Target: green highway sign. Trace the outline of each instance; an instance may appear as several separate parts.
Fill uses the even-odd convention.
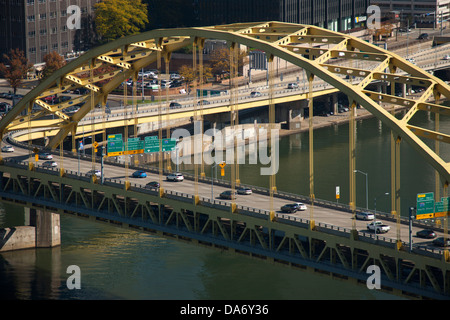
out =
[[[423,219],[432,218],[434,217],[435,207],[434,195],[433,191],[428,193],[421,193],[417,195],[416,217],[416,219]]]
[[[175,150],[176,144],[176,139],[171,138],[169,139],[162,139],[162,150],[163,152],[167,151],[171,151]]]
[[[144,152],[147,153],[159,152],[160,150],[160,143],[161,145],[161,151],[164,152],[171,151],[175,150],[176,144],[176,139],[171,138],[159,140],[157,136],[147,136],[149,137],[145,137],[145,143]]]
[[[108,135],[107,140],[110,141],[119,141],[117,140],[123,141],[122,134],[111,134],[113,135]]]
[[[144,149],[144,153],[148,153],[159,152],[160,145],[160,141],[158,138],[158,136],[146,136],[144,142],[145,140]]]
[[[144,141],[139,138],[129,138],[127,141],[127,146],[126,150],[129,151],[136,151],[143,150],[144,148]]]
[[[435,205],[435,210],[434,217],[443,217],[447,215],[449,210],[449,197],[442,197],[440,202],[436,202]]]
[[[107,140],[107,152],[108,156],[115,156],[122,155],[123,153],[123,144],[122,135],[120,134],[116,134],[114,135],[108,135]]]

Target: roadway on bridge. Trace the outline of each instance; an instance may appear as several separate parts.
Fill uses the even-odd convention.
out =
[[[316,224],[321,223],[337,226],[351,230],[352,228],[352,213],[336,210],[315,205],[313,211],[313,218]],[[123,182],[128,174],[128,180],[133,185],[141,185],[143,188],[148,182],[155,181],[159,181],[159,174],[147,172],[147,178],[132,178],[133,169],[128,169],[128,173],[123,167],[105,164],[104,169],[105,179],[121,180]],[[270,210],[270,197],[266,195],[254,192],[250,195],[237,195],[236,204],[247,207],[266,210]],[[92,161],[81,160],[65,157],[61,160],[58,155],[53,155],[53,160],[57,162],[59,168],[61,165],[67,170],[77,173],[79,167],[79,171],[82,175],[93,169],[93,165]],[[273,202],[273,207],[277,216],[286,218],[293,217],[309,220],[311,217],[311,206],[307,205],[306,211],[299,211],[290,214],[281,212],[280,208],[285,204],[293,202],[280,198],[274,197]],[[194,181],[186,179],[181,182],[176,182],[168,181],[163,177],[162,185],[164,190],[193,195],[194,185]],[[230,202],[230,200],[220,199],[220,193],[230,189],[225,187],[198,182],[198,196],[210,199],[213,191],[214,200],[219,200],[225,202]],[[417,231],[422,230],[422,228],[412,227],[413,245],[420,245],[428,247],[435,250],[440,249],[432,244],[432,240],[419,238],[415,236]],[[28,157],[28,151],[17,147],[13,153],[2,153],[5,159],[10,158],[19,161],[27,161]],[[397,240],[397,223],[390,221],[383,221],[382,217],[378,215],[376,219],[381,220],[386,224],[390,226],[390,231],[376,236]],[[368,221],[356,220],[356,229],[361,232],[372,234],[367,228]],[[401,240],[409,243],[409,227],[406,225],[400,225],[400,230]],[[100,163],[93,164],[98,171],[100,168]],[[42,165],[45,160],[39,160],[37,165]],[[436,232],[438,237],[444,236],[442,233]]]

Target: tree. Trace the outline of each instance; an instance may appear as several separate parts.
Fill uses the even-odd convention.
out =
[[[193,67],[187,65],[183,65],[182,67],[181,65],[179,72],[186,82],[187,85],[189,86],[191,82],[195,80],[199,81],[200,71],[199,66],[197,66],[197,72],[194,72],[194,71]],[[203,82],[205,83],[207,79],[212,77],[211,67],[205,66],[203,66]]]
[[[17,89],[33,66],[26,57],[23,51],[19,49],[11,49],[9,55],[4,54],[4,59],[5,63],[0,63],[0,72],[8,81],[10,85],[14,90],[14,94],[16,94]]]
[[[44,56],[43,59],[45,63],[45,67],[42,71],[42,80],[47,78],[49,76],[55,71],[63,67],[66,63],[64,58],[55,51],[52,51]]]
[[[219,75],[230,72],[230,49],[226,48],[216,50],[212,51],[210,57],[210,62],[212,66],[212,71],[214,75]],[[244,64],[247,63],[246,58],[247,54],[245,50],[240,50],[238,56],[238,65],[240,72]]]
[[[145,28],[146,23],[148,23],[147,10],[147,4],[143,4],[140,0],[104,0],[94,5],[95,11],[95,24],[97,33],[105,42],[114,40],[126,36],[138,33],[141,29]]]

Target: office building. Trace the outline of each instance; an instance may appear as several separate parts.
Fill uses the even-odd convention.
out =
[[[89,38],[86,34],[88,25],[93,13],[93,6],[98,0],[0,0],[0,58],[11,49],[19,49],[25,52],[27,57],[31,63],[36,64],[42,63],[44,56],[53,50],[66,57],[75,56],[77,51],[86,50],[89,46]],[[70,5],[76,5],[80,10],[81,24],[82,28],[77,30],[73,23],[72,19],[68,26],[67,22],[75,13],[66,11]]]
[[[450,0],[412,0],[408,1],[402,0],[371,0],[371,4],[379,6],[382,14],[384,16],[390,13],[394,13],[402,23],[405,28],[408,22],[410,26],[414,26],[420,28],[433,28],[440,27],[440,20],[444,21],[444,26],[446,26],[446,21],[450,20]]]

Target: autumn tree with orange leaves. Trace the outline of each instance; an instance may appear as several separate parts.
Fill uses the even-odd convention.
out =
[[[33,66],[26,57],[23,51],[16,49],[11,49],[9,55],[4,54],[4,63],[0,63],[0,73],[7,80],[14,91],[14,94],[16,94],[17,89]]]
[[[53,51],[43,56],[43,59],[45,63],[45,67],[42,71],[42,76],[41,81],[45,79],[49,76],[55,71],[63,67],[66,63],[65,59],[59,54],[55,51]]]

